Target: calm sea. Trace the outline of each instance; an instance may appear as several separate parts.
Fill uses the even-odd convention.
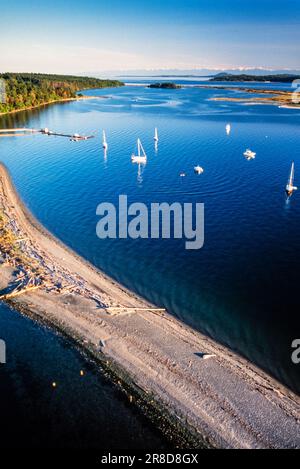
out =
[[[25,126],[74,133],[96,134],[96,139],[75,143],[68,139],[41,135],[0,139],[0,158],[10,169],[14,181],[25,203],[46,227],[85,258],[128,287],[169,311],[193,327],[202,331],[246,357],[296,391],[300,391],[299,367],[291,362],[291,342],[300,335],[299,306],[300,246],[300,195],[296,193],[287,203],[284,191],[292,161],[296,161],[296,183],[300,184],[300,111],[285,109],[270,105],[212,101],[214,97],[239,97],[245,94],[232,91],[188,87],[177,90],[150,89],[131,80],[131,86],[87,92],[102,98],[54,105],[41,109],[0,118],[0,127]],[[118,194],[127,194],[129,202],[203,202],[205,206],[205,245],[200,251],[187,251],[182,240],[99,240],[96,236],[96,207],[101,202],[117,202]],[[149,160],[139,175],[137,166],[131,164],[130,157],[138,137],[142,140]],[[105,157],[101,143],[101,129],[106,130],[109,149]],[[242,155],[248,147],[257,153],[256,159],[248,162]],[[196,176],[192,171],[197,163],[205,168],[204,175]],[[155,126],[159,132],[158,150],[154,148],[153,136]],[[229,136],[225,132],[226,123],[231,123],[232,130]],[[268,87],[287,89],[289,85],[276,84]],[[178,176],[183,170],[186,174],[185,179]],[[247,86],[263,88],[261,84]]]

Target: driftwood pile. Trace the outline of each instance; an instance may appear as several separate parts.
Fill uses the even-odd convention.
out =
[[[127,307],[112,300],[108,295],[103,292],[100,294],[95,290],[91,288],[79,274],[71,272],[66,268],[59,264],[54,264],[53,259],[39,248],[20,228],[7,207],[7,200],[0,187],[0,254],[2,258],[2,265],[8,265],[14,267],[14,281],[9,292],[0,295],[0,299],[4,300],[11,299],[24,293],[39,289],[56,294],[64,295],[71,294],[76,294],[89,300],[94,301],[99,309],[103,310],[112,315],[128,314],[143,310],[147,310],[150,308],[137,308]],[[153,311],[161,312],[166,311],[163,309],[153,309]]]
[[[13,298],[22,294],[28,292],[41,288],[47,291],[61,295],[75,293],[90,300],[95,301],[98,308],[106,309],[111,306],[118,306],[109,299],[105,294],[101,295],[89,288],[86,283],[80,276],[59,265],[55,265],[52,260],[33,243],[20,229],[18,225],[4,206],[5,199],[2,199],[2,211],[0,207],[0,254],[2,258],[2,265],[8,265],[14,267],[14,271],[15,280],[10,291],[0,295],[0,300]]]

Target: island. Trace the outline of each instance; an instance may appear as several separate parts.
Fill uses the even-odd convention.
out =
[[[0,76],[0,85],[2,81],[1,91],[3,95],[0,101],[0,113],[17,112],[15,111],[25,110],[59,101],[67,101],[85,97],[81,94],[77,94],[80,90],[123,86],[124,84],[118,80],[98,79],[97,78],[63,75],[58,75],[34,73],[2,73]]]
[[[220,73],[209,79],[209,81],[236,82],[258,82],[291,83],[296,79],[300,79],[300,76],[288,74],[266,75],[254,75],[242,74],[238,75],[225,73]]]
[[[182,86],[171,82],[163,82],[161,83],[154,83],[147,86],[150,88],[167,89],[180,89],[181,87]]]
[[[221,90],[232,91],[244,94],[255,95],[250,97],[228,96],[221,96],[210,98],[208,99],[211,101],[235,102],[239,103],[270,104],[276,105],[283,108],[295,109],[299,110],[300,106],[299,92],[295,91],[276,90],[272,89],[267,90],[263,89],[257,89],[242,87],[235,87],[216,85],[212,86],[202,85],[198,87],[201,88]]]

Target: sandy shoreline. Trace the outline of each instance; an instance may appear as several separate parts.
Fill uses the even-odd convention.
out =
[[[209,98],[209,101],[232,102],[255,104],[269,104],[276,105],[279,107],[291,109],[300,109],[300,104],[293,102],[295,93],[294,91],[272,90],[237,87],[218,85],[209,86],[205,85],[201,85],[202,88],[207,88],[221,90],[225,90],[236,91],[248,94],[255,94],[266,95],[263,97],[244,98],[234,97],[217,97]]]
[[[106,97],[102,96],[94,96],[85,95],[81,96],[78,96],[74,98],[63,98],[58,100],[54,100],[42,103],[35,106],[27,107],[20,109],[16,109],[11,111],[5,112],[0,112],[0,116],[3,116],[31,110],[36,109],[41,107],[59,103],[76,101],[81,100],[93,99],[97,98],[102,99]]]
[[[26,267],[26,258],[36,264],[37,288],[9,300],[16,307],[29,312],[53,325],[69,335],[98,358],[130,378],[131,383],[151,402],[157,400],[164,411],[199,438],[199,447],[203,446],[203,441],[212,446],[227,448],[300,448],[299,397],[244,359],[229,350],[190,328],[167,313],[151,309],[155,307],[109,278],[62,244],[37,222],[20,201],[4,166],[0,164],[0,211],[6,216],[8,229],[12,231],[20,249],[15,256],[8,254],[0,269],[0,281],[1,293],[8,293],[20,280],[32,275]],[[206,360],[200,357],[201,352],[216,355]],[[20,252],[25,257],[20,262]]]

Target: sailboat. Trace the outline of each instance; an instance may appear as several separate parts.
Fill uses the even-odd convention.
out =
[[[225,128],[226,128],[226,134],[229,135],[230,135],[231,129],[231,125],[229,124],[227,124]]]
[[[147,157],[141,142],[139,138],[137,141],[137,155],[136,155],[133,153],[131,157],[131,161],[134,163],[143,163],[145,164],[147,160]]]
[[[103,129],[103,134],[102,145],[105,150],[109,149],[108,148],[108,144],[107,144],[105,131]]]
[[[199,165],[198,165],[194,167],[194,172],[199,175],[203,173],[204,171],[204,169]]]
[[[288,182],[286,188],[286,192],[289,198],[292,195],[295,190],[297,190],[297,187],[294,186],[294,162],[292,162],[292,165],[290,174]]]
[[[158,142],[159,138],[158,137],[158,132],[157,128],[155,128],[154,139],[155,142]]]
[[[252,159],[255,159],[256,155],[257,154],[249,149],[247,149],[244,153],[244,155],[248,161]]]

